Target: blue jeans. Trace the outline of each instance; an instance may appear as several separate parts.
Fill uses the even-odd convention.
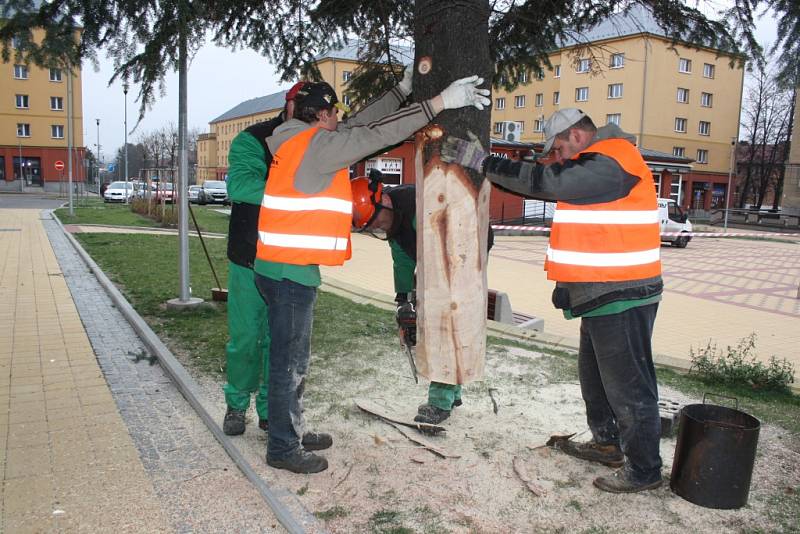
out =
[[[310,342],[313,319],[313,310],[316,298],[316,288],[303,285],[286,279],[276,280],[256,274],[256,284],[269,309],[268,319],[271,338],[269,361],[268,411],[269,415],[269,428],[267,448],[267,456],[275,460],[283,460],[301,447],[300,442],[305,430],[305,423],[303,415],[303,395],[310,356]]]
[[[628,309],[618,314],[581,318],[578,370],[582,394],[586,407],[588,425],[597,444],[619,444],[637,482],[648,483],[660,479],[661,458],[659,453],[660,435],[660,421],[656,375],[652,359],[651,340],[658,303]]]

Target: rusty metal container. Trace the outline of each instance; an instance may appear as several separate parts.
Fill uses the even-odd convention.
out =
[[[736,398],[736,409],[707,403],[705,394],[702,404],[687,405],[681,411],[677,440],[670,483],[673,492],[690,502],[704,507],[718,509],[733,509],[742,507],[747,503],[761,422],[754,417],[739,410]]]

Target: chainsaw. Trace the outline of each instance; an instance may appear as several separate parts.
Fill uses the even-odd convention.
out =
[[[415,382],[418,383],[418,375],[414,357],[414,349],[416,345],[416,317],[415,300],[412,292],[410,301],[399,303],[396,313],[396,318],[399,329],[399,337],[405,349]]]

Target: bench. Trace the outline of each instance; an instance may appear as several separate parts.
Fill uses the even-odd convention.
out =
[[[540,318],[517,312],[512,311],[509,297],[506,293],[491,289],[489,288],[487,296],[487,319],[524,328],[544,331],[544,320]]]

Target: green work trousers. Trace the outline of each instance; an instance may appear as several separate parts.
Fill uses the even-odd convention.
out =
[[[228,317],[229,340],[226,346],[226,360],[227,382],[223,388],[227,405],[235,410],[245,410],[249,408],[251,394],[257,391],[256,408],[259,418],[268,419],[267,400],[269,365],[270,336],[268,324],[268,309],[255,284],[254,270],[229,262],[227,313]]]
[[[428,404],[444,410],[450,411],[455,401],[461,399],[461,385],[455,385],[435,382],[431,382],[429,386],[428,399]]]

